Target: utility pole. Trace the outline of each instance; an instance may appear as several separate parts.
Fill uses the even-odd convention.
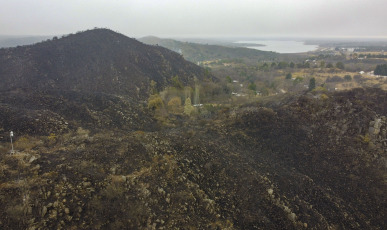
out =
[[[14,134],[13,135],[13,131],[11,131],[10,134],[11,144],[12,148],[11,153],[12,155],[14,153],[13,142],[12,143],[12,138]]]

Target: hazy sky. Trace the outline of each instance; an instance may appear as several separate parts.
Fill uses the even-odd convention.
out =
[[[58,35],[71,33],[96,27],[106,27],[122,33],[132,37],[139,37],[149,35],[164,36],[222,36],[226,35],[241,36],[312,36],[316,37],[347,36],[387,37],[387,0],[382,0],[0,0],[0,35]]]

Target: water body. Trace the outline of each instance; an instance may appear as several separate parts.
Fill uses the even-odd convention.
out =
[[[303,43],[305,42],[294,41],[290,41],[270,40],[256,40],[252,41],[238,41],[234,43],[243,44],[247,44],[247,45],[243,47],[265,51],[271,51],[279,53],[301,53],[311,51],[318,49],[318,45],[307,45]],[[253,44],[257,44],[256,46]]]

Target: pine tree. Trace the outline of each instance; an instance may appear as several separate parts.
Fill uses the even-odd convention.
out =
[[[311,78],[309,82],[309,90],[311,90],[315,89],[316,85],[315,78]]]

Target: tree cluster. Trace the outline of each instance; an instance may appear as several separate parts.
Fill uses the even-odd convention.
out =
[[[375,76],[376,75],[380,75],[387,76],[387,64],[380,64],[382,65],[377,65],[374,71]]]

